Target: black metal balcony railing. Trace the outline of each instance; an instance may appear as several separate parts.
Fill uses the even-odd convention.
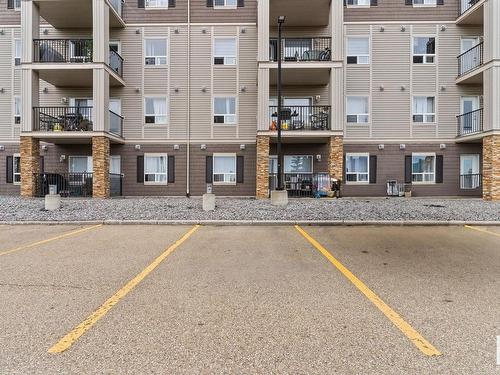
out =
[[[482,185],[482,175],[480,174],[466,174],[464,175],[460,175],[460,188],[463,189],[477,189],[481,187]]]
[[[109,132],[119,136],[122,137],[123,133],[123,117],[110,110],[109,113]]]
[[[109,174],[110,184],[110,196],[113,197],[118,196],[122,196],[122,186],[123,176],[120,174],[115,174],[111,173]]]
[[[121,17],[122,17],[123,5],[124,0],[110,0],[111,5],[114,9],[119,15]]]
[[[64,197],[92,197],[93,177],[93,173],[43,173],[43,174],[34,174],[36,187],[35,194],[38,197],[43,197],[50,193],[50,186],[56,186],[56,193]]]
[[[312,38],[282,38],[282,61],[288,62],[305,61],[331,61],[331,38],[327,37],[316,37]],[[270,61],[277,61],[278,57],[278,39],[270,39]]]
[[[460,15],[464,14],[468,10],[480,1],[481,0],[461,0]]]
[[[89,63],[93,62],[93,43],[91,39],[34,39],[34,49],[33,60],[34,62],[65,63]]]
[[[483,129],[483,108],[473,111],[457,116],[458,130],[457,136],[462,136],[481,132]]]
[[[332,183],[330,175],[327,173],[304,173],[300,174],[294,173],[285,173],[283,181],[289,197],[315,197],[326,196],[326,192],[332,190]],[[269,185],[270,191],[275,190],[277,186],[278,175],[275,173],[269,175]]]
[[[481,66],[482,66],[483,62],[483,41],[475,46],[468,50],[458,56],[458,77],[462,76],[476,69]]]
[[[330,120],[331,106],[283,106],[282,111],[282,131],[294,131],[325,130],[330,130]],[[269,129],[273,131],[277,130],[277,106],[270,106],[269,110],[271,119]]]
[[[112,70],[114,70],[121,78],[123,75],[123,59],[118,53],[113,50],[109,50],[109,65]]]
[[[56,132],[69,131],[93,131],[92,107],[34,107],[34,131]]]

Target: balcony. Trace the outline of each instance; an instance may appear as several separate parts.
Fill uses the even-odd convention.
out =
[[[484,61],[483,58],[483,41],[475,46],[461,54],[457,57],[458,61],[458,74],[457,83],[470,84],[481,84],[483,80],[482,71],[474,72],[482,66]]]
[[[94,63],[93,54],[93,43],[92,39],[35,39],[33,42],[33,63],[39,72],[40,78],[58,87],[92,87],[93,81],[92,67],[90,64]],[[110,81],[110,86],[123,86],[124,84],[121,79],[123,72],[123,58],[116,52],[110,49],[109,54],[109,58],[107,64],[111,70]],[[51,65],[49,64],[57,64],[57,66]]]
[[[473,111],[457,116],[457,120],[458,126],[457,136],[460,137],[480,133],[483,131],[483,108]]]
[[[282,38],[282,44],[281,59],[285,62],[304,62],[331,61],[331,38],[327,37],[316,37],[314,38]],[[270,61],[277,62],[278,60],[278,41],[275,37],[270,40]]]
[[[463,174],[465,175],[460,175],[460,189],[468,190],[475,189],[479,189],[482,185],[482,174]]]
[[[284,185],[289,197],[299,198],[326,197],[326,192],[332,190],[332,181],[330,175],[327,173],[285,173],[283,179]],[[273,173],[269,175],[269,186],[271,192],[276,189],[278,185],[278,173]]]
[[[123,136],[123,117],[110,110],[109,113],[109,132],[118,136],[121,137]]]
[[[301,131],[327,131],[331,129],[330,123],[331,117],[331,106],[284,106],[282,109],[282,115],[283,121],[281,130],[286,132]],[[269,131],[277,131],[277,106],[269,106],[269,112],[270,120]]]
[[[482,25],[484,21],[483,9],[484,7],[484,0],[461,0],[460,4],[459,13],[457,21],[457,24],[464,25]]]
[[[85,173],[43,173],[34,175],[36,189],[35,190],[35,197],[45,197],[50,191],[50,186],[54,186],[57,194],[59,194],[63,197],[92,197],[93,191],[93,173],[83,172]],[[122,196],[122,190],[123,176],[120,174],[113,174],[109,173],[110,185],[110,196]]]
[[[93,23],[92,0],[33,0],[38,5],[41,17],[51,25],[56,28],[64,28],[77,29],[92,28]],[[109,16],[109,28],[125,27],[125,23],[122,19],[122,14],[123,4],[122,0],[105,0],[110,7]]]

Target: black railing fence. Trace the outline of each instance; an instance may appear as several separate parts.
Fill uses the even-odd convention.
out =
[[[114,70],[121,78],[123,75],[123,59],[118,53],[113,50],[109,50],[109,65],[112,70]]]
[[[457,134],[458,136],[462,136],[475,133],[481,132],[483,129],[483,108],[473,111],[457,116],[458,129]]]
[[[49,132],[68,131],[93,131],[92,112],[92,107],[34,107],[34,131],[45,131]]]
[[[479,67],[483,64],[483,41],[458,56],[458,77],[462,76],[474,70]]]
[[[328,191],[332,190],[332,181],[330,175],[327,173],[304,173],[300,174],[292,173],[285,173],[283,181],[289,197],[326,197]],[[275,190],[277,187],[278,174],[269,174],[269,187],[270,191]]]
[[[327,37],[315,37],[311,38],[282,38],[282,61],[294,62],[297,61],[331,61],[331,38]],[[275,38],[270,39],[270,61],[277,61],[278,57],[278,40]]]
[[[331,106],[283,106],[283,114],[282,131],[315,130],[330,130]],[[270,106],[269,109],[270,121],[269,130],[277,130],[277,106]]]
[[[110,173],[109,175],[110,181],[110,195],[111,197],[122,196],[122,184],[123,176],[120,174],[114,174]]]
[[[110,2],[112,6],[118,14],[122,17],[123,7],[124,0],[110,0]]]
[[[461,0],[460,15],[464,14],[465,12],[479,2],[481,0]]]
[[[463,189],[476,189],[481,187],[482,185],[482,175],[480,174],[466,174],[464,175],[460,175],[460,188]]]
[[[109,113],[109,132],[119,136],[122,137],[123,135],[123,117],[110,110]]]
[[[93,62],[93,44],[92,39],[34,39],[34,51],[33,58],[34,62],[45,62],[56,63],[60,62],[65,63],[89,63]]]
[[[35,174],[36,196],[43,197],[49,193],[51,189],[51,186],[54,186],[56,194],[59,194],[63,197],[92,197],[93,173],[44,173],[42,174]]]

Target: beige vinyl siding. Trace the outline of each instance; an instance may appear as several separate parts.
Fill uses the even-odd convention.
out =
[[[179,139],[186,139],[187,135],[187,119],[188,103],[187,78],[188,74],[187,59],[188,50],[187,45],[188,38],[187,31],[187,27],[172,27],[170,34],[170,83],[169,102],[170,118],[169,131],[170,139],[176,140]],[[178,33],[174,33],[177,28]],[[178,88],[178,92],[174,91]]]
[[[2,114],[0,117],[0,139],[11,139],[13,136],[14,117],[13,119],[14,87],[13,76],[15,68],[14,67],[13,56],[14,46],[13,33],[12,29],[6,29],[4,35],[0,35],[0,88],[4,88],[4,92],[0,94],[0,113]],[[6,4],[2,4],[6,7]]]
[[[191,23],[257,23],[257,0],[245,0],[245,6],[237,9],[216,9],[206,6],[207,2],[206,0],[191,0]],[[179,3],[182,0],[178,0]]]
[[[175,8],[165,9],[147,9],[138,8],[138,0],[125,0],[123,8],[123,17],[126,23],[187,23],[187,18],[188,2],[185,0],[177,0]]]
[[[346,65],[346,86],[345,95],[369,95],[370,87],[370,65],[350,65]]]
[[[246,92],[239,92],[239,113],[238,136],[243,139],[250,139],[254,138],[257,130],[257,59],[256,55],[257,49],[257,28],[254,26],[241,26],[239,33],[239,58],[238,62],[239,76],[239,83],[240,89],[244,87]],[[241,33],[244,27],[246,33]]]
[[[0,0],[0,25],[20,25],[21,21],[21,12],[16,10],[8,9],[7,6],[7,0]]]
[[[311,37],[331,37],[330,27],[326,26],[320,27],[285,27],[283,34],[283,38],[292,37],[290,38]],[[278,27],[270,27],[270,38],[277,38],[278,34]]]

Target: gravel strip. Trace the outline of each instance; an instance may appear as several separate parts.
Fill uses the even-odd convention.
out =
[[[359,198],[327,199],[292,199],[286,208],[272,207],[269,200],[226,198],[218,198],[216,210],[212,212],[203,212],[201,198],[181,198],[169,197],[155,198],[95,199],[63,199],[61,210],[54,212],[44,211],[44,199],[25,199],[18,197],[0,197],[0,222],[29,221],[63,222],[70,221],[184,221],[236,220],[255,221],[366,221],[429,221],[500,222],[500,202],[488,202],[478,199],[459,199],[379,198],[363,199]]]

